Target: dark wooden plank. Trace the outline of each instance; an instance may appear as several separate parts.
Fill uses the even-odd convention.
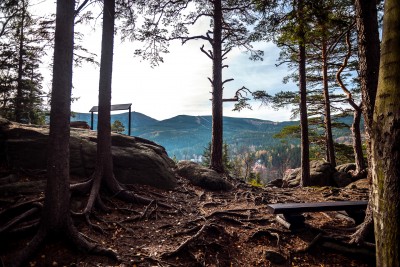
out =
[[[359,210],[366,209],[368,201],[339,201],[335,202],[323,202],[301,203],[286,203],[268,204],[267,207],[270,212],[274,214],[286,214],[295,213],[312,212],[327,211],[350,210]]]

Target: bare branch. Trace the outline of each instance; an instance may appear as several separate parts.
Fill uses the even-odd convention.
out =
[[[356,21],[355,21],[341,34],[340,34],[333,44],[329,45],[331,46],[326,50],[328,50],[328,54],[332,52],[335,48],[342,37],[350,32],[351,29],[356,25]],[[347,37],[346,38],[347,40]]]
[[[286,60],[288,61],[282,61],[274,65],[277,67],[278,67],[284,64],[288,63],[292,63],[294,61],[290,60]],[[298,60],[295,61],[298,62]]]
[[[228,79],[222,82],[222,86],[223,85],[226,83],[234,80],[235,79],[232,78]]]
[[[232,97],[234,98],[222,99],[222,102],[237,102],[239,100],[237,96]]]
[[[201,13],[197,15],[192,21],[184,23],[186,25],[194,25],[200,18],[205,16],[206,17],[211,17],[211,18],[213,17],[212,14],[205,13]]]
[[[222,54],[223,59],[232,49],[233,48],[229,48],[223,53]]]
[[[247,5],[236,7],[229,8],[223,7],[222,10],[225,11],[229,11],[227,12],[231,11],[240,10],[238,11],[243,10],[245,10],[251,7],[252,5],[252,3],[248,3]]]
[[[74,16],[76,17],[82,9],[86,6],[89,1],[90,0],[84,0],[84,1],[75,11]]]
[[[7,18],[2,24],[2,28],[0,32],[0,38],[3,35],[6,29],[7,24],[11,21],[12,17],[13,19],[15,15],[16,16],[19,11],[18,9],[17,11],[16,11]]]
[[[347,96],[347,99],[350,105],[356,110],[360,110],[360,107],[355,103],[351,93],[347,88],[341,79],[341,76],[340,76],[342,72],[346,67],[348,63],[348,59],[350,58],[352,49],[350,39],[350,30],[349,28],[346,34],[346,42],[348,50],[341,67],[339,69],[336,74],[336,79],[339,85]]]
[[[213,55],[211,51],[209,50],[208,52],[204,50],[204,46],[203,44],[200,48],[201,51],[205,54],[211,59],[213,59]]]
[[[191,40],[193,40],[202,39],[211,42],[211,39],[206,36],[202,35],[198,35],[196,36],[192,36],[184,37],[180,36],[174,37],[169,38],[168,40],[181,40],[183,45],[184,44],[188,41]]]

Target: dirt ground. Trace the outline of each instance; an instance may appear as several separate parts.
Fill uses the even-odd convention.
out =
[[[146,186],[133,185],[128,188],[141,195],[154,199],[152,203],[146,206],[122,202],[111,197],[104,197],[105,204],[110,208],[110,212],[99,212],[92,215],[90,220],[98,227],[90,227],[83,219],[74,217],[75,224],[80,232],[88,239],[117,252],[119,256],[119,262],[105,257],[81,253],[69,245],[50,240],[38,250],[27,266],[259,266],[374,266],[373,252],[365,248],[346,245],[350,234],[354,232],[354,221],[335,212],[318,212],[305,214],[305,227],[293,230],[289,230],[276,221],[275,216],[268,212],[266,205],[271,203],[350,200],[366,200],[368,196],[368,187],[365,181],[361,180],[345,188],[318,187],[285,189],[279,188],[259,188],[237,181],[233,190],[228,192],[212,192],[190,185],[186,180],[180,179],[178,188],[173,191],[165,191]],[[9,208],[25,202],[42,202],[43,194],[36,192],[20,192],[16,194],[0,195],[0,231],[11,218],[6,212]],[[14,251],[22,249],[34,234],[34,230],[27,233],[17,234],[4,233],[0,235],[0,255],[3,259],[11,256]],[[85,206],[85,197],[72,196],[72,210],[78,211]],[[27,175],[24,180],[39,180],[45,178],[40,175],[33,176]],[[33,222],[39,218],[40,209],[30,216]],[[163,207],[162,203],[168,204],[170,208]],[[18,228],[18,222],[8,232],[14,228]]]

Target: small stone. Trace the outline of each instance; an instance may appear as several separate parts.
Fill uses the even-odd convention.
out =
[[[280,265],[286,263],[286,258],[281,254],[275,251],[270,250],[266,250],[268,251],[265,251],[265,258],[269,261],[274,264],[276,264]]]

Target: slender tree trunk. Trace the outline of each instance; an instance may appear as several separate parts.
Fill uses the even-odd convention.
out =
[[[51,235],[59,238],[78,234],[72,223],[70,215],[69,166],[70,106],[72,82],[73,37],[74,29],[73,17],[74,9],[74,0],[58,0],[57,8],[53,76],[50,129],[48,145],[47,182],[45,193],[44,207],[39,230],[35,236],[28,244],[26,248],[13,257],[10,262],[6,262],[6,266],[19,266],[27,260],[44,240],[47,235]]]
[[[113,61],[114,37],[115,9],[115,0],[104,0],[103,21],[102,46],[100,71],[99,92],[99,110],[98,114],[99,118],[98,135],[98,153],[97,157],[101,162],[99,167],[101,167],[108,171],[103,174],[108,174],[113,173],[113,169],[111,147],[111,113],[112,83]]]
[[[113,59],[114,37],[115,9],[115,0],[104,0],[102,36],[101,57],[100,68],[98,114],[97,152],[95,170],[92,176],[92,185],[87,204],[84,211],[87,216],[91,212],[95,203],[99,204],[101,202],[100,197],[100,190],[103,180],[111,179],[115,179],[113,172],[113,166],[111,146],[111,111],[112,79]]]
[[[49,135],[47,171],[48,175],[47,184],[45,194],[44,211],[42,220],[54,231],[62,231],[68,229],[67,225],[71,223],[69,201],[70,201],[69,180],[69,148],[70,126],[70,109],[71,101],[73,54],[74,27],[73,18],[75,0],[64,1],[59,0],[57,4],[57,14],[53,74],[52,96],[50,118],[50,131]]]
[[[356,24],[358,36],[359,75],[361,86],[363,115],[365,123],[365,136],[367,147],[368,166],[371,167],[371,161],[370,157],[371,153],[371,148],[370,139],[376,93],[377,89],[379,69],[380,45],[378,29],[377,12],[376,1],[355,0],[356,18]],[[369,174],[369,180],[371,180],[371,176]]]
[[[101,201],[99,192],[101,187],[105,187],[110,193],[125,201],[145,204],[149,204],[152,200],[144,197],[138,196],[123,187],[116,179],[113,172],[113,163],[111,145],[112,145],[110,115],[111,117],[112,76],[114,40],[115,8],[115,0],[104,0],[103,21],[102,44],[99,89],[99,110],[97,150],[97,155],[95,171],[90,181],[73,185],[72,188],[79,191],[85,191],[91,184],[91,190],[88,202],[84,211],[87,216],[92,210],[94,204],[99,204],[101,208],[105,208]]]
[[[374,108],[377,89],[379,70],[380,46],[378,27],[377,12],[376,1],[355,0],[356,23],[358,38],[359,73],[359,75],[361,86],[363,115],[365,124],[365,137],[367,148],[368,169],[371,170],[372,162],[371,142],[370,140]],[[352,242],[357,243],[361,243],[373,226],[373,219],[371,209],[372,211],[372,199],[370,196],[365,219],[358,229],[353,235]],[[371,183],[372,179],[371,171],[368,171],[368,179]]]
[[[224,172],[222,160],[223,154],[223,115],[222,98],[223,94],[222,73],[222,7],[221,0],[214,0],[214,12],[213,43],[212,45],[213,49],[213,75],[212,84],[213,88],[212,93],[212,137],[211,162],[210,168],[220,173]]]
[[[376,266],[400,266],[400,101],[400,2],[397,0],[386,0],[385,5],[383,27],[383,37],[381,49],[379,80],[374,112],[372,131],[372,173],[373,181],[372,185],[373,213],[376,244]]]
[[[356,177],[358,175],[365,170],[365,164],[362,147],[362,142],[360,126],[362,111],[360,107],[359,107],[354,103],[355,108],[353,114],[353,122],[351,128],[351,130],[353,138],[353,148],[355,156],[355,160],[356,168],[355,173]]]
[[[362,147],[362,143],[360,126],[362,111],[361,104],[357,105],[354,101],[351,92],[347,88],[341,79],[341,74],[343,70],[347,67],[349,58],[351,57],[352,52],[352,48],[350,40],[350,29],[346,34],[347,53],[342,64],[336,74],[336,79],[339,85],[347,96],[347,100],[354,110],[353,115],[353,122],[351,128],[353,144],[353,149],[355,157],[356,171],[352,174],[356,177],[360,176],[365,170],[365,164]]]
[[[330,100],[328,84],[328,78],[327,49],[327,45],[324,39],[322,46],[322,59],[323,65],[322,63],[323,91],[324,98],[325,114],[324,119],[325,129],[326,157],[328,162],[330,162],[332,166],[336,166],[333,137],[332,130],[331,116],[330,105]]]
[[[299,79],[300,89],[299,87],[300,95],[300,115],[301,137],[301,186],[308,186],[310,183],[310,173],[309,150],[308,125],[307,104],[306,74],[306,64],[305,41],[305,36],[304,27],[301,27],[300,26],[299,39]],[[303,17],[303,13],[304,5],[303,0],[298,0],[298,15],[301,26],[304,22],[302,21]]]
[[[25,21],[26,13],[25,0],[23,0],[22,3],[22,10],[21,19],[19,27],[19,48],[18,67],[17,86],[17,90],[15,102],[15,118],[16,122],[22,122],[23,111],[23,107],[22,103],[23,99],[23,85],[22,81],[23,75],[23,67],[24,61],[23,63],[24,47],[24,33]]]
[[[10,257],[10,262],[5,262],[5,266],[19,266],[25,262],[48,236],[59,239],[66,239],[72,243],[76,248],[87,252],[96,253],[116,258],[115,252],[104,249],[95,244],[90,243],[83,238],[73,224],[70,211],[69,151],[71,99],[73,56],[74,26],[74,14],[75,0],[57,0],[57,8],[55,38],[53,73],[52,96],[50,120],[50,129],[48,145],[47,176],[47,184],[45,190],[45,195],[44,206],[42,214],[41,223],[38,232],[23,250],[19,251],[17,255]]]

